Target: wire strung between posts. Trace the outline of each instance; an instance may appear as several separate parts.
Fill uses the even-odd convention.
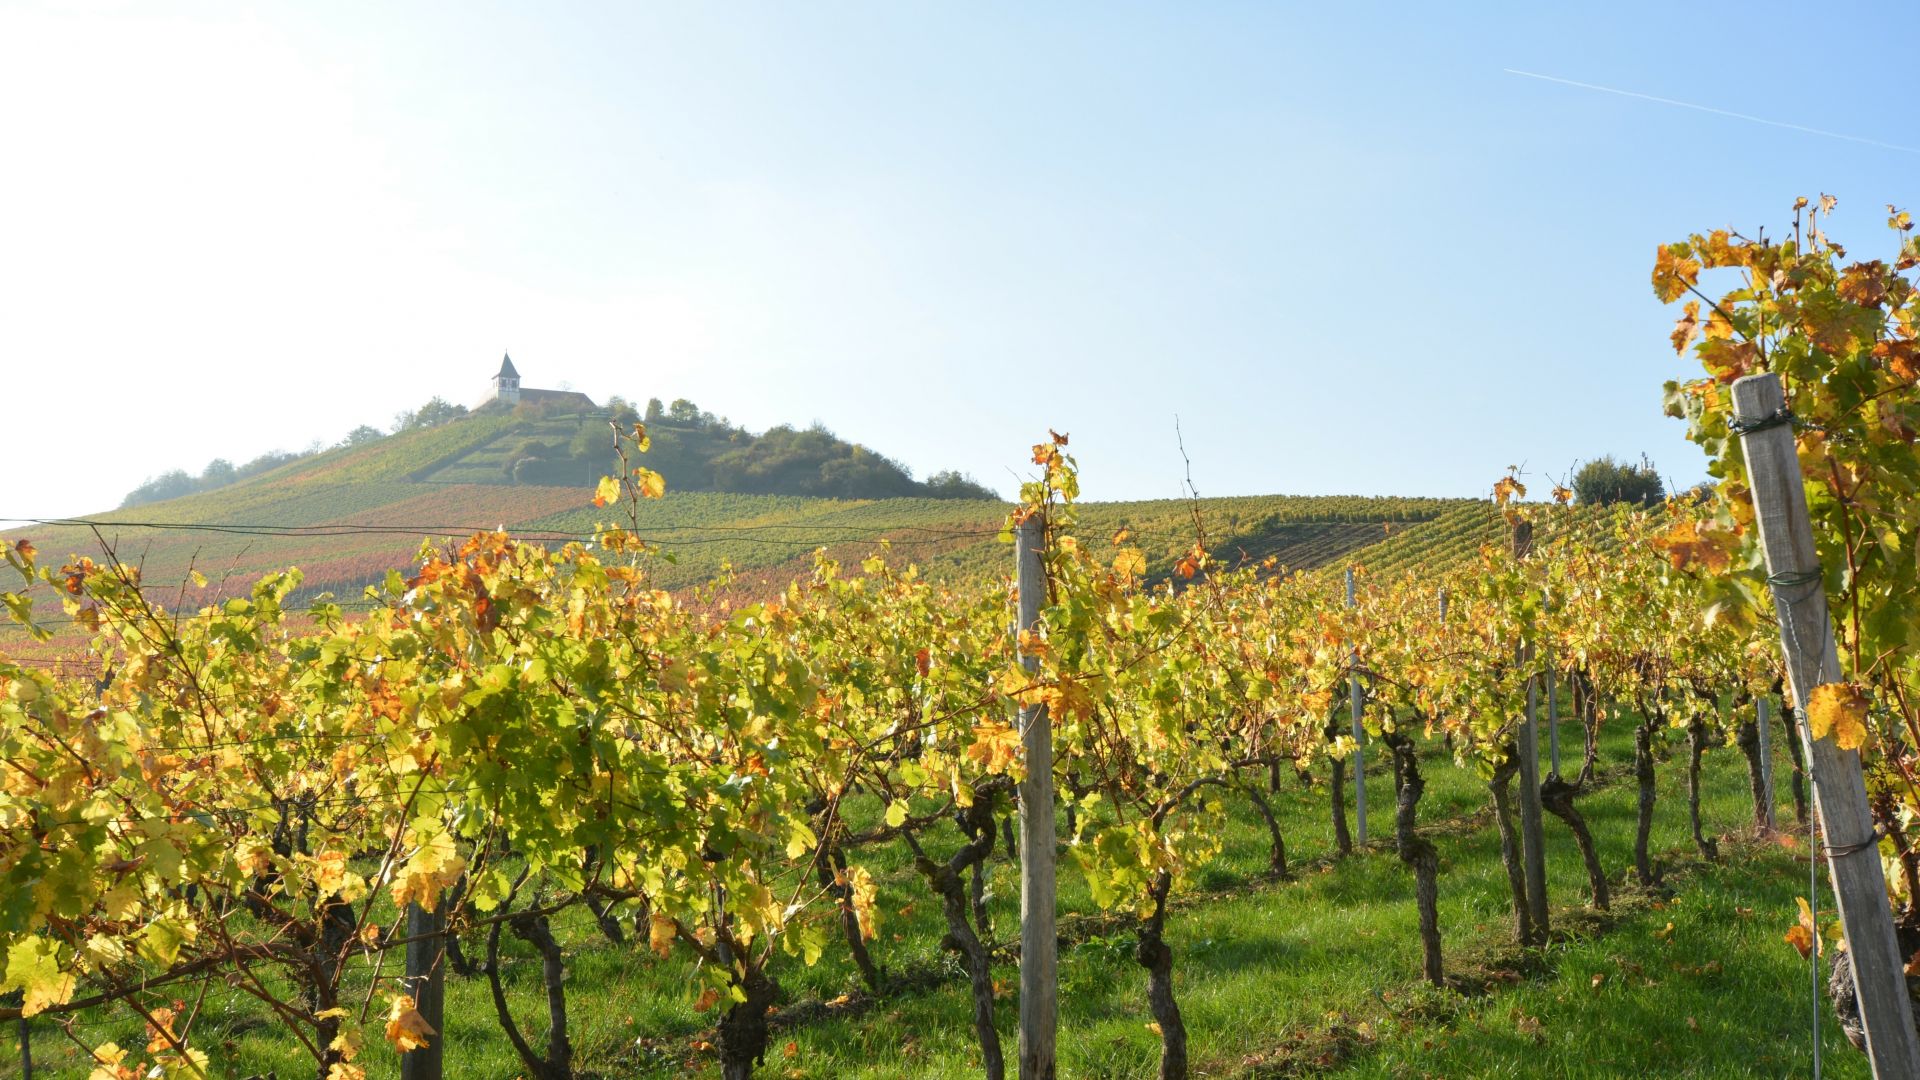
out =
[[[1811,945],[1809,950],[1812,1045],[1812,1077],[1819,1080],[1822,1074],[1821,1045],[1821,975],[1818,866],[1821,847],[1817,832],[1820,815],[1817,778],[1815,774],[1812,742],[1804,702],[1795,700],[1798,734],[1802,742],[1804,770],[1815,797],[1808,819],[1809,879],[1809,906]],[[1819,584],[1823,579],[1823,571],[1817,565],[1809,570],[1776,572],[1768,576],[1767,582],[1773,592],[1776,613],[1795,655],[1808,656],[1800,645],[1789,605],[1778,593],[1782,589]],[[1740,423],[1769,427],[1794,423],[1790,410],[1782,408],[1770,416]],[[1840,854],[1851,854],[1865,847],[1850,846]],[[1797,679],[1789,686],[1795,697],[1799,697]],[[1877,834],[1866,843],[1877,844]],[[1833,631],[1829,624],[1825,632],[1830,637]]]

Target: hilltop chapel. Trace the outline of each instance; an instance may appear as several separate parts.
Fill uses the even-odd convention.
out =
[[[498,401],[510,407],[521,404],[540,405],[550,404],[589,410],[598,409],[597,405],[584,394],[576,391],[522,388],[520,377],[508,354],[503,354],[503,361],[498,373],[492,378],[493,388],[482,405]]]

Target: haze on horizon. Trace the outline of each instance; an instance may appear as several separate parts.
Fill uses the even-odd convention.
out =
[[[1796,194],[1840,196],[1835,236],[1864,259],[1887,252],[1883,203],[1913,204],[1905,49],[1891,5],[1843,5],[1816,33],[1821,60],[1787,84],[1761,70],[1807,49],[1805,8],[1741,3],[1673,16],[1670,8],[1405,10],[1335,6],[691,5],[58,4],[27,0],[0,7],[0,294],[6,301],[3,415],[10,466],[0,516],[64,516],[105,509],[150,475],[338,439],[436,396],[471,405],[508,350],[530,384],[695,403],[752,429],[817,421],[927,473],[956,467],[1009,494],[1031,443],[1050,427],[1071,433],[1090,499],[1178,495],[1177,415],[1201,493],[1481,495],[1510,462],[1542,480],[1600,453],[1651,458],[1678,484],[1701,478],[1702,460],[1658,407],[1661,381],[1686,373],[1646,279],[1656,244],[1719,225],[1780,228]],[[1807,131],[1513,74],[1527,71],[1811,129]]]

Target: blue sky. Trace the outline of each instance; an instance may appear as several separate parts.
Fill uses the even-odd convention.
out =
[[[694,401],[751,428],[817,421],[927,472],[956,466],[1009,493],[1030,443],[1050,426],[1071,433],[1089,498],[1178,495],[1177,415],[1201,493],[1480,494],[1512,462],[1541,482],[1587,456],[1648,454],[1675,481],[1699,479],[1700,457],[1659,409],[1659,383],[1687,370],[1666,345],[1672,318],[1647,287],[1654,245],[1714,226],[1780,226],[1796,194],[1840,196],[1833,235],[1868,258],[1890,248],[1882,204],[1912,205],[1919,155],[1511,75],[1514,68],[1913,146],[1908,10],[1892,6],[1643,5],[924,4],[194,5],[0,4],[0,295],[7,298],[4,414],[11,460],[0,515],[75,514],[104,508],[151,473],[328,440],[437,395],[472,402],[507,349],[530,385]]]

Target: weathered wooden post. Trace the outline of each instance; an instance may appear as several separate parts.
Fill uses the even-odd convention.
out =
[[[1359,673],[1355,670],[1350,673],[1350,707],[1352,736],[1355,746],[1351,757],[1355,799],[1357,844],[1363,848],[1367,841],[1367,822],[1364,761],[1363,693]],[[1355,576],[1354,568],[1348,567],[1345,577],[1346,603],[1348,608],[1356,607]],[[1358,652],[1356,647],[1349,656],[1357,669]]]
[[[1805,726],[1808,701],[1816,686],[1843,681],[1792,428],[1777,374],[1744,376],[1733,384],[1734,426],[1740,435],[1769,582],[1775,603],[1794,711],[1810,749],[1808,768],[1832,884],[1846,938],[1870,1061],[1877,1080],[1920,1077],[1920,1040],[1915,1027],[1858,752],[1841,749],[1832,738],[1814,740]]]
[[[1758,752],[1760,757],[1763,798],[1763,822],[1766,829],[1771,830],[1776,829],[1775,810],[1775,794],[1773,784],[1773,763],[1771,758],[1769,728],[1770,699],[1765,694],[1756,698]]]
[[[433,913],[426,912],[418,903],[409,904],[407,912],[405,964],[405,991],[414,997],[416,1009],[434,1032],[425,1046],[400,1055],[402,1080],[442,1080],[444,1038],[445,912],[443,896]]]
[[[1549,735],[1549,744],[1550,776],[1556,777],[1560,776],[1560,755],[1558,725],[1557,694],[1554,669],[1549,665],[1545,673],[1545,681]]]
[[[1021,707],[1018,715],[1027,777],[1019,784],[1021,953],[1020,957],[1019,1080],[1054,1080],[1057,1019],[1055,846],[1056,842],[1050,717],[1043,703]],[[1020,523],[1016,535],[1018,606],[1017,633],[1037,629],[1046,589],[1044,524],[1037,516]],[[1021,663],[1030,672],[1037,670],[1038,657],[1021,655]]]
[[[29,1022],[25,1017],[21,1017],[18,1022],[19,1047],[23,1080],[32,1080],[33,1072]]]

